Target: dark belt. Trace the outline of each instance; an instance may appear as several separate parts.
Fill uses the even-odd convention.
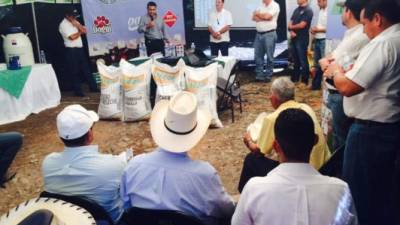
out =
[[[387,123],[379,122],[368,120],[355,119],[354,121],[357,125],[358,124],[369,126],[384,126],[400,124],[400,121],[392,123]]]
[[[340,94],[337,90],[329,89],[328,90],[329,94]]]
[[[271,30],[263,32],[257,32],[258,34],[263,35],[267,33],[275,32],[276,30],[277,29],[272,29],[274,30]]]

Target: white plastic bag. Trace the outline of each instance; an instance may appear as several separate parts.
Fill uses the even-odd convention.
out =
[[[98,110],[98,114],[101,119],[116,119],[120,120],[122,117],[122,91],[120,83],[121,72],[119,68],[112,66],[107,66],[103,63],[99,61],[97,64],[98,71],[100,75],[101,81],[101,94],[99,106]]]
[[[186,84],[186,90],[195,94],[197,98],[198,102],[198,107],[205,110],[209,111],[212,116],[211,125],[213,127],[222,128],[223,126],[218,116],[217,109],[217,90],[216,88],[218,72],[218,63],[214,63],[206,67],[200,68],[194,68],[186,66],[185,70]]]
[[[152,111],[150,101],[150,83],[151,75],[150,71],[151,65],[151,61],[149,60],[143,63],[138,66],[135,66],[124,60],[120,60],[120,68],[123,74],[122,81],[122,86],[124,91],[123,110],[123,121],[136,121],[146,119],[148,119]]]
[[[175,67],[172,67],[166,64],[161,63],[156,60],[154,60],[152,67],[152,72],[153,78],[157,86],[156,97],[155,103],[161,100],[168,100],[174,95],[178,92],[184,90],[185,86],[184,71],[185,65],[184,60],[180,59]]]

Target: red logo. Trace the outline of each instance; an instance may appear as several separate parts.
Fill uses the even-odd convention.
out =
[[[177,17],[173,12],[169,11],[164,15],[163,20],[164,18],[164,23],[169,27],[170,27],[174,26],[177,20]]]
[[[104,16],[96,16],[98,17],[94,20],[93,27],[93,32],[96,33],[102,33],[102,34],[106,33],[110,33],[112,31],[111,27],[111,23],[110,23],[109,19]]]

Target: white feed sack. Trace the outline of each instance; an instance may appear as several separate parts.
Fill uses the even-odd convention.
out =
[[[123,121],[136,121],[146,119],[148,119],[152,111],[150,101],[150,97],[151,61],[149,60],[137,66],[135,66],[124,60],[120,60],[120,68],[123,75],[122,80],[122,84],[124,92],[123,109],[124,114]]]
[[[122,119],[122,91],[120,82],[121,76],[121,72],[119,68],[112,66],[107,66],[103,64],[100,60],[97,64],[98,71],[100,75],[101,79],[101,93],[100,102],[98,110],[99,117],[102,119]]]
[[[174,95],[178,92],[184,90],[185,86],[184,70],[185,66],[184,60],[180,59],[176,66],[172,67],[166,64],[161,63],[156,60],[154,60],[152,67],[152,72],[153,78],[157,86],[156,97],[156,104],[160,100],[168,100]]]
[[[204,110],[208,110],[212,116],[211,126],[213,127],[222,128],[223,126],[218,116],[217,109],[217,89],[216,87],[218,74],[218,63],[214,63],[206,67],[200,68],[194,68],[186,66],[185,70],[186,84],[187,87],[186,90],[195,94],[197,98],[198,102],[200,108]]]

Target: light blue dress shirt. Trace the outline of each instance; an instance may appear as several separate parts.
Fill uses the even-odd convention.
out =
[[[59,194],[84,196],[97,202],[108,212],[113,220],[117,221],[123,213],[123,205],[119,195],[119,189],[121,176],[126,165],[126,160],[119,156],[115,156],[107,154],[100,154],[96,145],[70,148],[66,146],[63,152],[51,153],[44,159],[42,167],[44,178],[44,187],[45,191]]]
[[[216,224],[218,218],[230,217],[233,213],[234,209],[234,204],[230,196],[227,194],[215,169],[207,162],[191,160],[186,153],[173,153],[160,149],[158,149],[151,153],[139,155],[133,158],[129,163],[122,176],[121,189],[121,197],[124,202],[125,209],[132,206],[151,209],[164,209],[177,210],[196,217],[200,219],[206,224]]]

